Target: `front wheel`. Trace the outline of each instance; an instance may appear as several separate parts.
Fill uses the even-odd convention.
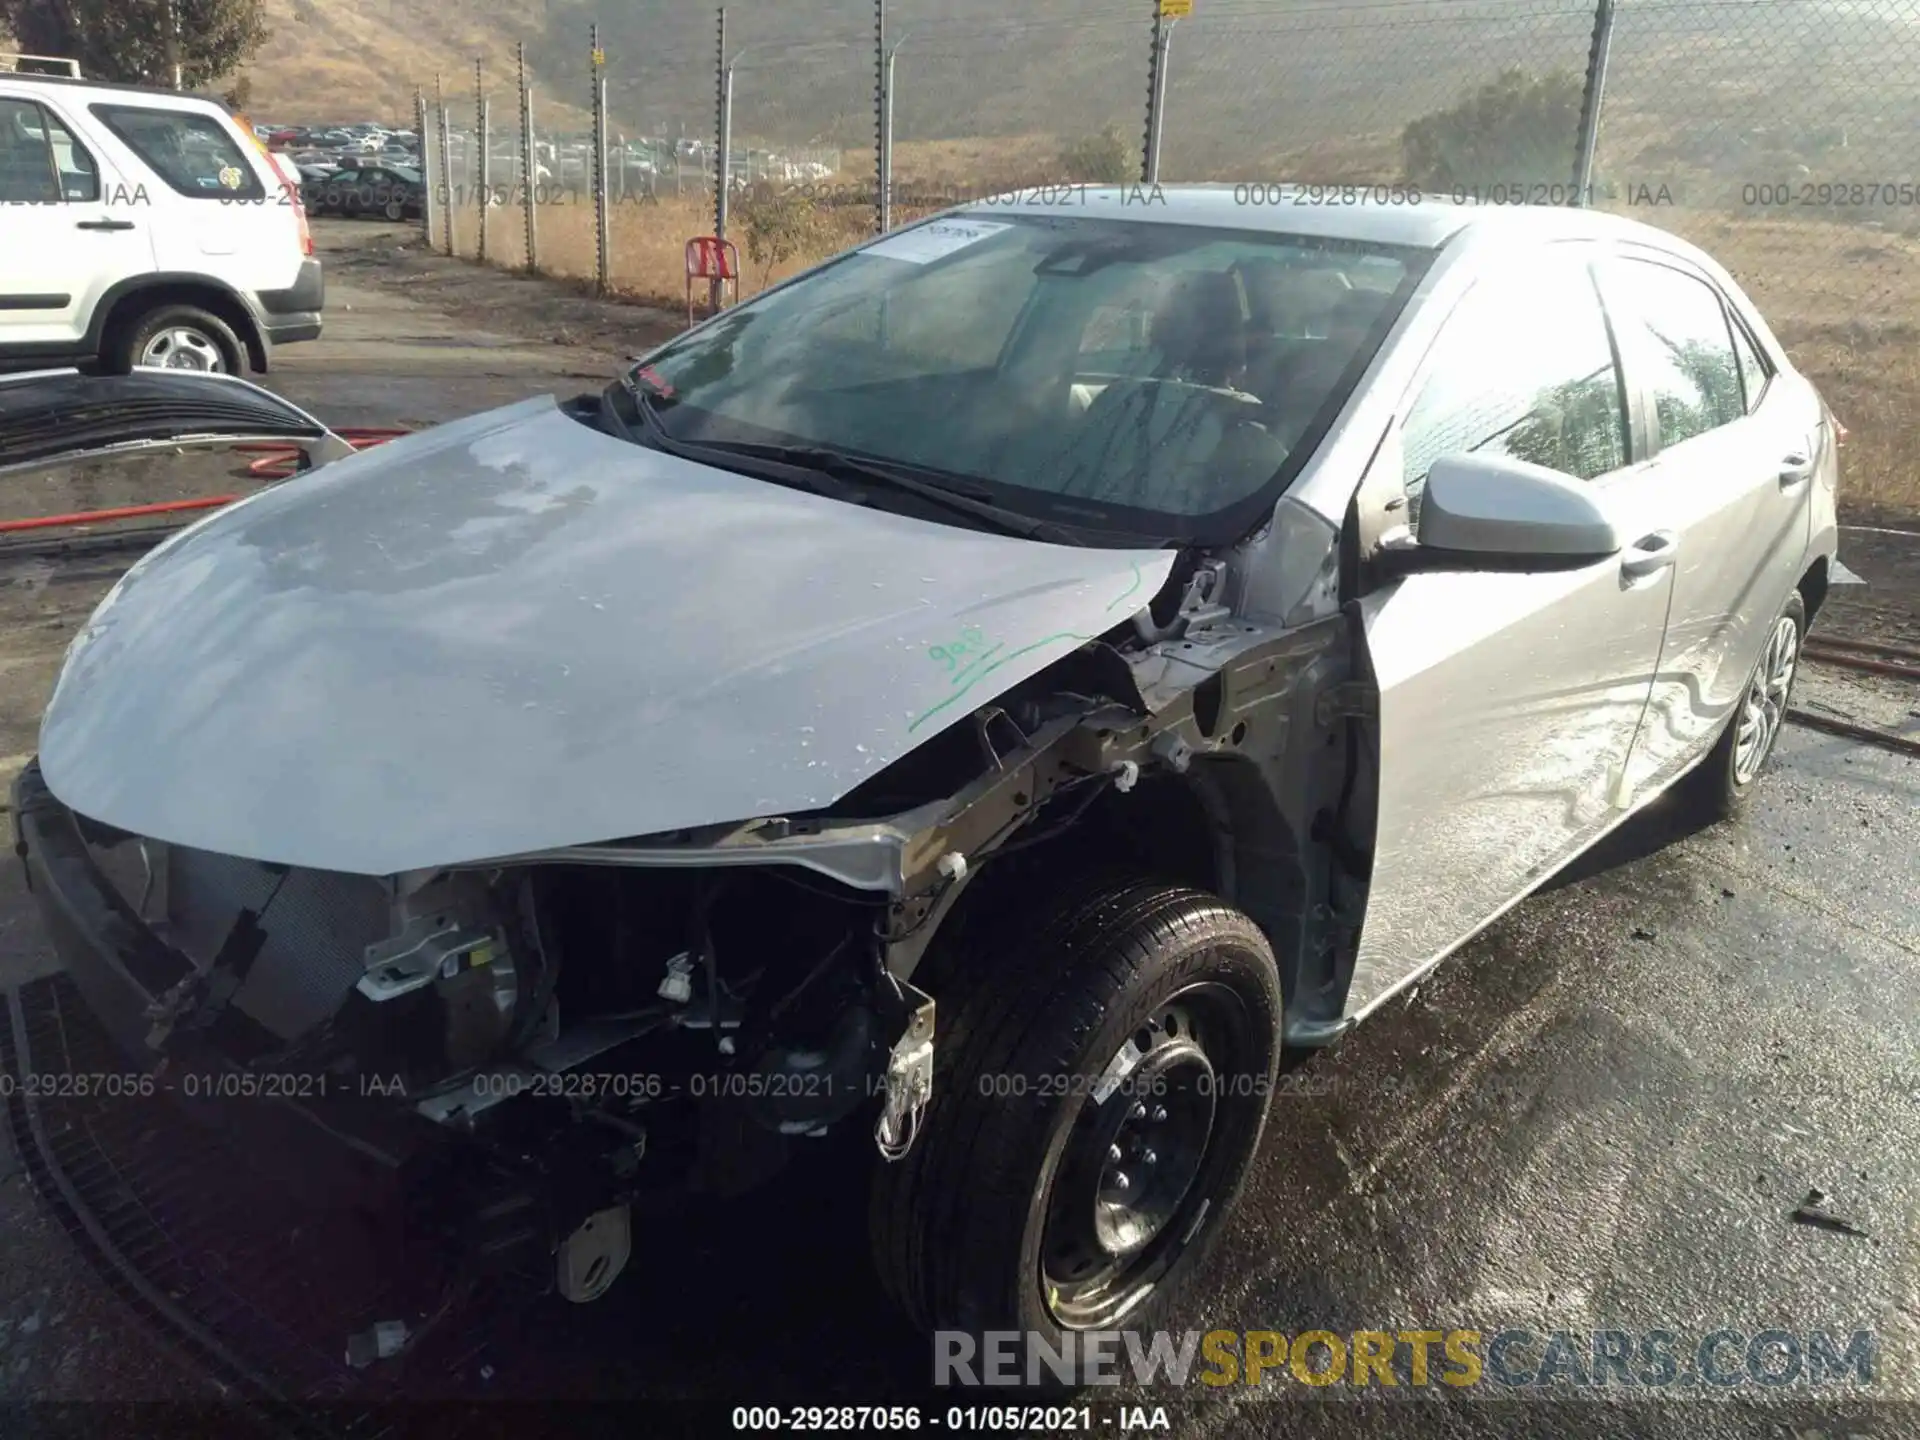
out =
[[[1283,1002],[1273,952],[1254,922],[1216,898],[1181,886],[1133,881],[1096,885],[1025,916],[1017,932],[984,939],[949,968],[950,982],[936,990],[936,1077],[921,1135],[903,1162],[880,1167],[875,1190],[874,1241],[882,1280],[913,1318],[929,1331],[1023,1331],[1057,1355],[1078,1355],[1072,1332],[1151,1328],[1216,1240],[1259,1146],[1277,1067]]]

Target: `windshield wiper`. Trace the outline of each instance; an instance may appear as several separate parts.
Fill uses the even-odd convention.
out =
[[[870,460],[826,447],[713,442],[706,446],[717,453],[767,461],[862,485],[895,490],[983,521],[1002,533],[1060,544],[1080,546],[1083,542],[1069,529],[993,503],[983,495],[958,488],[954,482],[925,479],[907,467]]]
[[[650,394],[621,379],[602,393],[601,410],[622,438],[651,446],[675,457],[707,464],[739,454],[744,458],[761,458],[714,444],[680,440],[667,432]],[[781,473],[769,474],[763,469],[755,469],[756,476],[850,503],[865,504],[867,499],[857,488],[827,473],[797,465],[782,465],[775,461],[772,465]],[[644,436],[636,434],[620,400],[624,398],[639,421]]]
[[[622,380],[606,392],[604,406],[626,438],[637,439],[614,397],[615,388],[622,392],[639,418],[649,441],[664,451],[691,460],[744,460],[784,471],[783,483],[796,483],[831,498],[859,504],[868,503],[861,487],[892,489],[982,521],[1003,534],[1066,545],[1084,544],[1071,529],[997,505],[980,495],[956,489],[953,484],[923,478],[904,467],[864,459],[825,447],[714,441],[686,442],[668,434],[648,391]]]

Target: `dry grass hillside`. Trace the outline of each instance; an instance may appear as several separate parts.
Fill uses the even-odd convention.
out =
[[[470,105],[475,57],[482,61],[500,98],[511,92],[516,42],[537,43],[546,28],[543,8],[494,0],[461,0],[457,5],[428,0],[263,0],[272,35],[242,73],[252,82],[251,108],[262,116],[293,123],[364,119],[411,122],[416,84],[431,90],[436,72],[442,76],[452,105]]]

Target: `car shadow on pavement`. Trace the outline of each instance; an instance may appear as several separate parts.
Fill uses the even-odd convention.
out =
[[[1685,796],[1670,790],[1623,823],[1620,827],[1567,865],[1541,886],[1538,894],[1551,893],[1656,854],[1685,839],[1711,828],[1714,822],[1703,819],[1696,809],[1687,805]]]

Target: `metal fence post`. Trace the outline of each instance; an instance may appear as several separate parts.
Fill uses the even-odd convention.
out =
[[[1580,208],[1589,204],[1608,66],[1615,21],[1615,0],[1597,0],[1594,27],[1585,86],[1573,179],[1572,205]]]
[[[452,182],[450,131],[449,119],[441,77],[436,73],[436,102],[441,187],[447,203],[443,206],[445,222],[444,231],[445,253],[451,257],[456,251],[455,218],[458,208],[454,198]]]
[[[715,234],[721,242],[726,241],[730,202],[731,123],[733,91],[733,68],[726,58],[726,10],[724,6],[718,9],[716,128],[715,185]],[[717,276],[710,281],[710,304],[716,312],[721,306],[724,294],[724,281]]]
[[[1142,160],[1142,183],[1152,185],[1158,182],[1166,99],[1168,61],[1173,30],[1177,16],[1191,6],[1179,6],[1179,0],[1156,0],[1152,45],[1150,57],[1148,106]]]
[[[592,189],[595,211],[596,259],[595,283],[598,291],[604,294],[609,287],[609,240],[607,125],[607,84],[604,72],[605,54],[601,46],[598,22],[592,25],[591,69],[592,77]]]
[[[894,40],[886,52],[884,75],[884,103],[882,111],[883,148],[882,213],[880,228],[883,234],[890,230],[892,222],[894,147],[895,82],[897,55],[907,36],[903,33]],[[818,157],[810,152],[808,158],[815,161]]]
[[[490,105],[483,88],[482,61],[475,59],[476,100],[476,139],[478,158],[476,185],[478,204],[477,260],[484,262],[488,259],[488,241],[491,204]]]
[[[715,112],[714,199],[715,233],[724,239],[727,204],[725,181],[726,156],[725,149],[730,142],[730,82],[731,72],[726,60],[726,11],[724,6],[718,9],[718,31],[716,57],[716,108]]]
[[[889,64],[886,43],[885,0],[874,0],[875,18],[875,99],[876,231],[881,234],[886,234],[890,226],[890,193],[889,114],[891,107]]]
[[[525,235],[525,270],[534,274],[538,269],[536,210],[538,163],[533,117],[533,92],[526,79],[524,44],[519,47],[520,135],[522,201]]]
[[[431,139],[427,123],[427,110],[424,90],[416,86],[415,105],[415,132],[420,148],[421,171],[423,180],[422,221],[426,244],[431,248],[435,231],[436,213],[435,185],[433,181]]]

